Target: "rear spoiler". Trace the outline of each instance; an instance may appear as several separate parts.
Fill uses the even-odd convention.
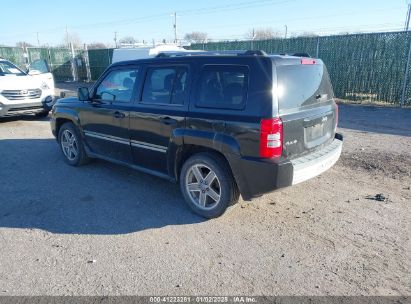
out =
[[[304,57],[311,58],[310,54],[302,52],[303,53],[297,53],[299,52],[292,54],[292,56],[299,57]]]

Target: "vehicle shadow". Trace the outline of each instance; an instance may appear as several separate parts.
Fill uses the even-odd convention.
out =
[[[339,104],[339,122],[338,127],[361,131],[387,134],[405,136],[411,137],[411,108],[400,108],[376,106],[353,105],[345,104]]]
[[[0,123],[14,122],[17,121],[48,121],[50,120],[49,116],[45,117],[38,117],[34,115],[15,115],[17,116],[0,117]]]
[[[0,194],[0,227],[42,229],[53,233],[76,234],[122,234],[163,227],[170,225],[182,225],[199,223],[205,220],[191,212],[184,202],[177,185],[127,168],[100,161],[94,161],[83,167],[72,167],[66,164],[57,144],[54,139],[15,139],[11,140],[0,140]]]

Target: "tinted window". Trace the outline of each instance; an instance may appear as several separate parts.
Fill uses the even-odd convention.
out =
[[[138,72],[138,70],[134,68],[135,69],[115,70],[111,71],[98,86],[96,91],[95,98],[100,100],[114,102],[130,102],[132,95],[135,82]]]
[[[276,70],[277,74],[278,97],[279,103],[279,108],[280,112],[287,110],[310,105],[321,102],[324,100],[315,98],[316,95],[324,95],[327,100],[333,97],[332,87],[329,78],[327,71],[324,65],[320,64],[308,65],[300,65],[290,65],[278,66]]]
[[[154,68],[148,68],[147,72],[141,101],[148,103],[165,104],[183,104],[185,99],[187,88],[187,67],[156,67]]]
[[[228,109],[243,109],[245,104],[248,86],[248,68],[240,66],[208,66],[201,71],[200,76],[197,95],[197,106],[204,107]]]

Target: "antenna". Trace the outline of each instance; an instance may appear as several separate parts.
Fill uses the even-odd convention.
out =
[[[68,28],[66,24],[66,42],[69,47],[70,44],[68,31]]]

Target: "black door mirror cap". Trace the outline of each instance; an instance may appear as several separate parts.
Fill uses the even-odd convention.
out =
[[[90,97],[89,95],[89,91],[87,87],[81,87],[79,88],[78,89],[78,97],[79,101],[89,101]]]

